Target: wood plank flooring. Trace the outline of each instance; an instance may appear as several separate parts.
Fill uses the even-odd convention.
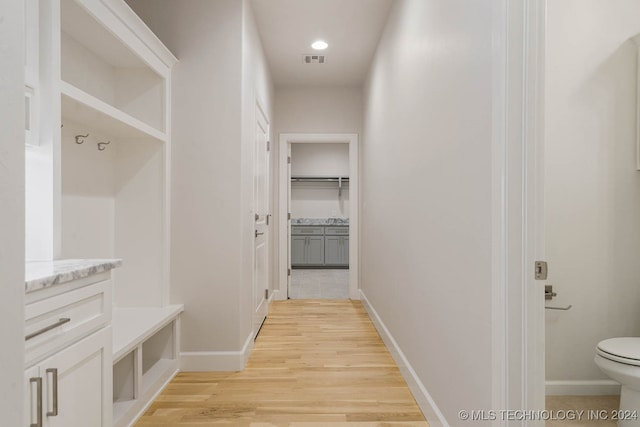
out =
[[[300,427],[337,427],[428,426],[392,358],[377,333],[360,302],[345,300],[290,300],[273,303],[245,370],[241,372],[186,372],[178,374],[135,425],[139,427],[165,426],[194,427],[226,425],[260,427],[277,426]]]

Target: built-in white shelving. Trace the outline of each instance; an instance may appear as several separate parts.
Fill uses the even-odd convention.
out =
[[[179,369],[179,326],[183,306],[170,304],[169,261],[169,176],[171,153],[170,127],[171,119],[170,96],[171,68],[177,60],[136,15],[123,0],[50,0],[39,3],[40,63],[39,70],[41,86],[36,94],[41,113],[40,138],[52,147],[54,224],[53,239],[59,258],[122,258],[122,268],[113,272],[112,350],[113,354],[113,426],[130,426]]]
[[[27,251],[30,258],[79,259],[122,258],[122,267],[113,272],[109,284],[113,308],[111,328],[105,327],[105,342],[113,345],[106,364],[109,368],[113,357],[112,375],[104,375],[102,379],[113,392],[98,413],[113,414],[113,427],[130,426],[179,369],[179,324],[183,306],[170,303],[169,256],[171,129],[171,68],[178,61],[123,0],[25,0],[26,31],[25,94],[28,102],[26,138],[30,144],[26,164],[28,187],[25,192],[28,242]],[[111,416],[107,416],[99,427],[111,427]],[[75,421],[67,427],[81,427]]]

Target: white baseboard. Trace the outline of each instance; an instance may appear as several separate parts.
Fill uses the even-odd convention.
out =
[[[546,381],[545,384],[546,395],[620,395],[620,384],[612,380],[571,381]]]
[[[410,390],[427,421],[430,427],[449,427],[448,423],[419,378],[399,347],[397,343],[384,324],[362,290],[360,290],[360,299],[371,320],[399,368],[401,373],[408,385]]]
[[[200,352],[180,352],[180,370],[187,372],[205,371],[209,372],[216,371],[240,371],[244,369],[254,344],[253,333],[250,333],[245,342],[242,349],[238,351],[222,351]]]

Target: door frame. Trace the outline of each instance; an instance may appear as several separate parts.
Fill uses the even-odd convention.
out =
[[[349,147],[349,264],[349,295],[352,300],[359,300],[359,189],[359,173],[358,169],[359,151],[359,143],[358,134],[352,133],[282,133],[279,137],[279,192],[278,269],[279,273],[278,288],[276,294],[278,299],[287,299],[289,278],[288,271],[290,269],[288,251],[289,251],[290,223],[287,217],[288,213],[287,205],[290,189],[290,181],[288,163],[288,146],[293,143],[347,143]]]
[[[494,348],[493,367],[495,381],[492,388],[494,409],[541,410],[545,409],[544,310],[544,281],[534,280],[534,264],[536,260],[544,260],[544,62],[545,49],[546,0],[493,0],[494,12],[493,126],[493,260],[492,316]],[[503,420],[498,418],[493,425],[523,426],[543,426],[545,421]]]

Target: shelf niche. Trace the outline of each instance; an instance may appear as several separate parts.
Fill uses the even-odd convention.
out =
[[[165,132],[164,113],[165,94],[163,77],[136,55],[118,38],[99,23],[81,6],[73,0],[61,0],[61,80],[85,92],[161,132]]]

